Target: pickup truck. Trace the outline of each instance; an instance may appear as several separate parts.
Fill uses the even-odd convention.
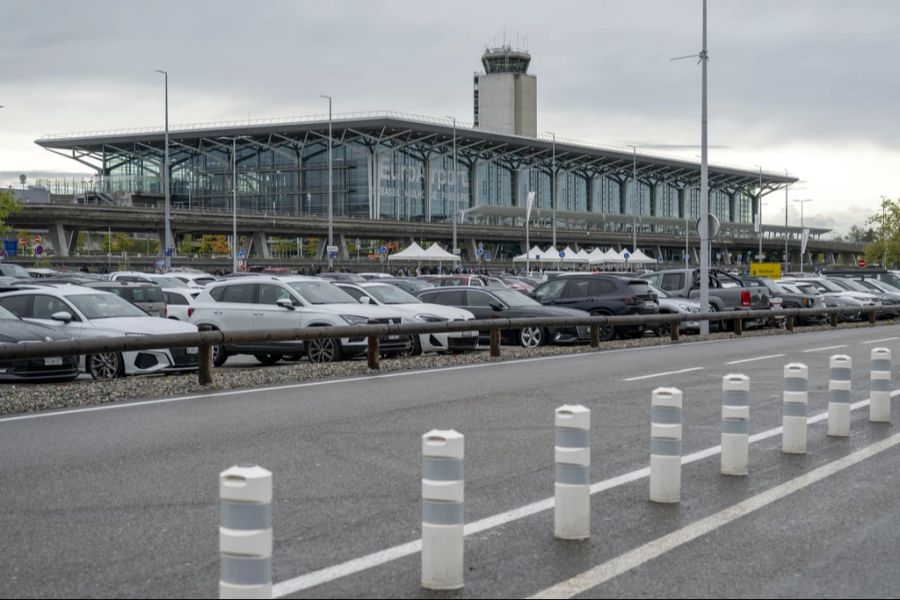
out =
[[[764,286],[750,284],[746,285],[739,279],[722,271],[709,269],[709,296],[710,310],[722,312],[736,310],[770,310],[770,303],[767,290]],[[645,274],[640,276],[655,286],[673,296],[699,300],[700,292],[700,269],[674,269]],[[766,320],[757,320],[757,325],[761,326],[765,324]],[[730,326],[730,322],[725,322],[725,326]]]

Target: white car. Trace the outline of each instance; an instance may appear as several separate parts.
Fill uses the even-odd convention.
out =
[[[340,283],[334,284],[359,300],[398,311],[405,322],[416,323],[427,323],[474,320],[474,314],[463,309],[443,305],[426,303],[394,285],[374,281],[360,284]],[[414,336],[413,354],[418,355],[424,352],[433,352],[444,351],[459,352],[476,349],[478,341],[478,331],[473,331],[446,333],[424,333]]]
[[[217,281],[215,277],[207,273],[190,271],[168,271],[165,275],[168,277],[174,277],[186,284],[187,286],[202,289],[206,286]]]
[[[190,310],[201,291],[200,289],[190,288],[186,287],[168,288],[164,287],[162,291],[164,295],[166,303],[166,314],[168,318],[181,321],[188,321],[191,315],[192,311]]]
[[[372,305],[364,305],[332,283],[315,277],[293,276],[246,276],[210,284],[196,299],[190,322],[196,325],[208,325],[220,331],[254,331],[270,329],[291,329],[326,326],[363,325],[373,323],[401,323],[401,315],[396,311]],[[359,336],[339,339],[325,339],[291,342],[258,342],[214,347],[214,365],[221,366],[231,354],[253,354],[261,364],[274,364],[283,358],[298,359],[304,352],[311,362],[330,362],[366,353],[367,337]],[[383,354],[398,354],[410,352],[412,341],[407,336],[392,335],[380,338],[380,349]]]
[[[18,290],[0,293],[0,305],[26,321],[56,327],[76,340],[103,337],[135,336],[197,332],[196,326],[151,316],[127,301],[111,293],[75,285],[60,284],[36,286],[21,285]],[[125,375],[171,372],[196,369],[198,364],[198,348],[175,348],[136,351],[120,353],[115,352],[94,354],[84,358],[82,369],[96,379],[110,379]]]

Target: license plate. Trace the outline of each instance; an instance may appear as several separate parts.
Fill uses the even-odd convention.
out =
[[[386,337],[389,340],[398,340],[402,337],[399,335],[390,335]]]
[[[644,302],[644,308],[649,309],[653,309],[657,308],[657,304],[656,303],[651,301],[646,301],[648,302]]]
[[[186,354],[190,355],[194,355],[198,354],[198,348],[196,347],[187,347],[186,350]]]
[[[53,358],[45,358],[44,361],[45,366],[63,366],[63,357],[55,357]]]

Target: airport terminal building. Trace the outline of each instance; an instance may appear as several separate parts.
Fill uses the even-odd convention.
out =
[[[333,209],[334,219],[444,224],[448,233],[455,214],[459,224],[524,229],[527,193],[536,193],[531,225],[538,235],[551,229],[554,211],[561,245],[569,234],[591,232],[597,245],[609,245],[633,231],[672,241],[672,257],[680,261],[686,233],[700,214],[700,165],[694,162],[536,134],[536,102],[534,77],[527,74],[529,55],[504,47],[486,50],[482,60],[486,72],[474,77],[475,124],[390,112],[350,114],[225,123],[210,123],[171,127],[168,137],[172,210],[222,214],[233,211],[235,177],[238,214],[302,220],[325,218],[328,213],[329,183],[328,147],[332,147]],[[91,167],[96,173],[90,190],[78,201],[112,206],[159,207],[163,197],[164,130],[160,128],[45,135],[35,143]],[[784,174],[709,165],[710,211],[722,222],[722,235],[730,239],[757,240],[754,219],[761,198],[797,180]],[[784,227],[762,234],[784,240]],[[648,250],[653,254],[668,253],[658,242]],[[817,240],[828,230],[813,229],[810,239]],[[800,227],[791,227],[787,236],[800,237]]]

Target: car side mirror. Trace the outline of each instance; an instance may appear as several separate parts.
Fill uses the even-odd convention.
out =
[[[489,305],[492,310],[496,312],[501,312],[504,310],[504,306],[501,304],[493,302],[492,301]]]
[[[52,314],[51,317],[52,320],[62,322],[67,324],[73,321],[74,319],[73,315],[67,311],[61,311]]]
[[[371,299],[367,296],[363,296],[359,298],[359,302],[362,304],[371,304]]]
[[[284,308],[288,310],[294,310],[294,304],[292,300],[288,298],[281,298],[276,301],[276,304],[280,307]]]

